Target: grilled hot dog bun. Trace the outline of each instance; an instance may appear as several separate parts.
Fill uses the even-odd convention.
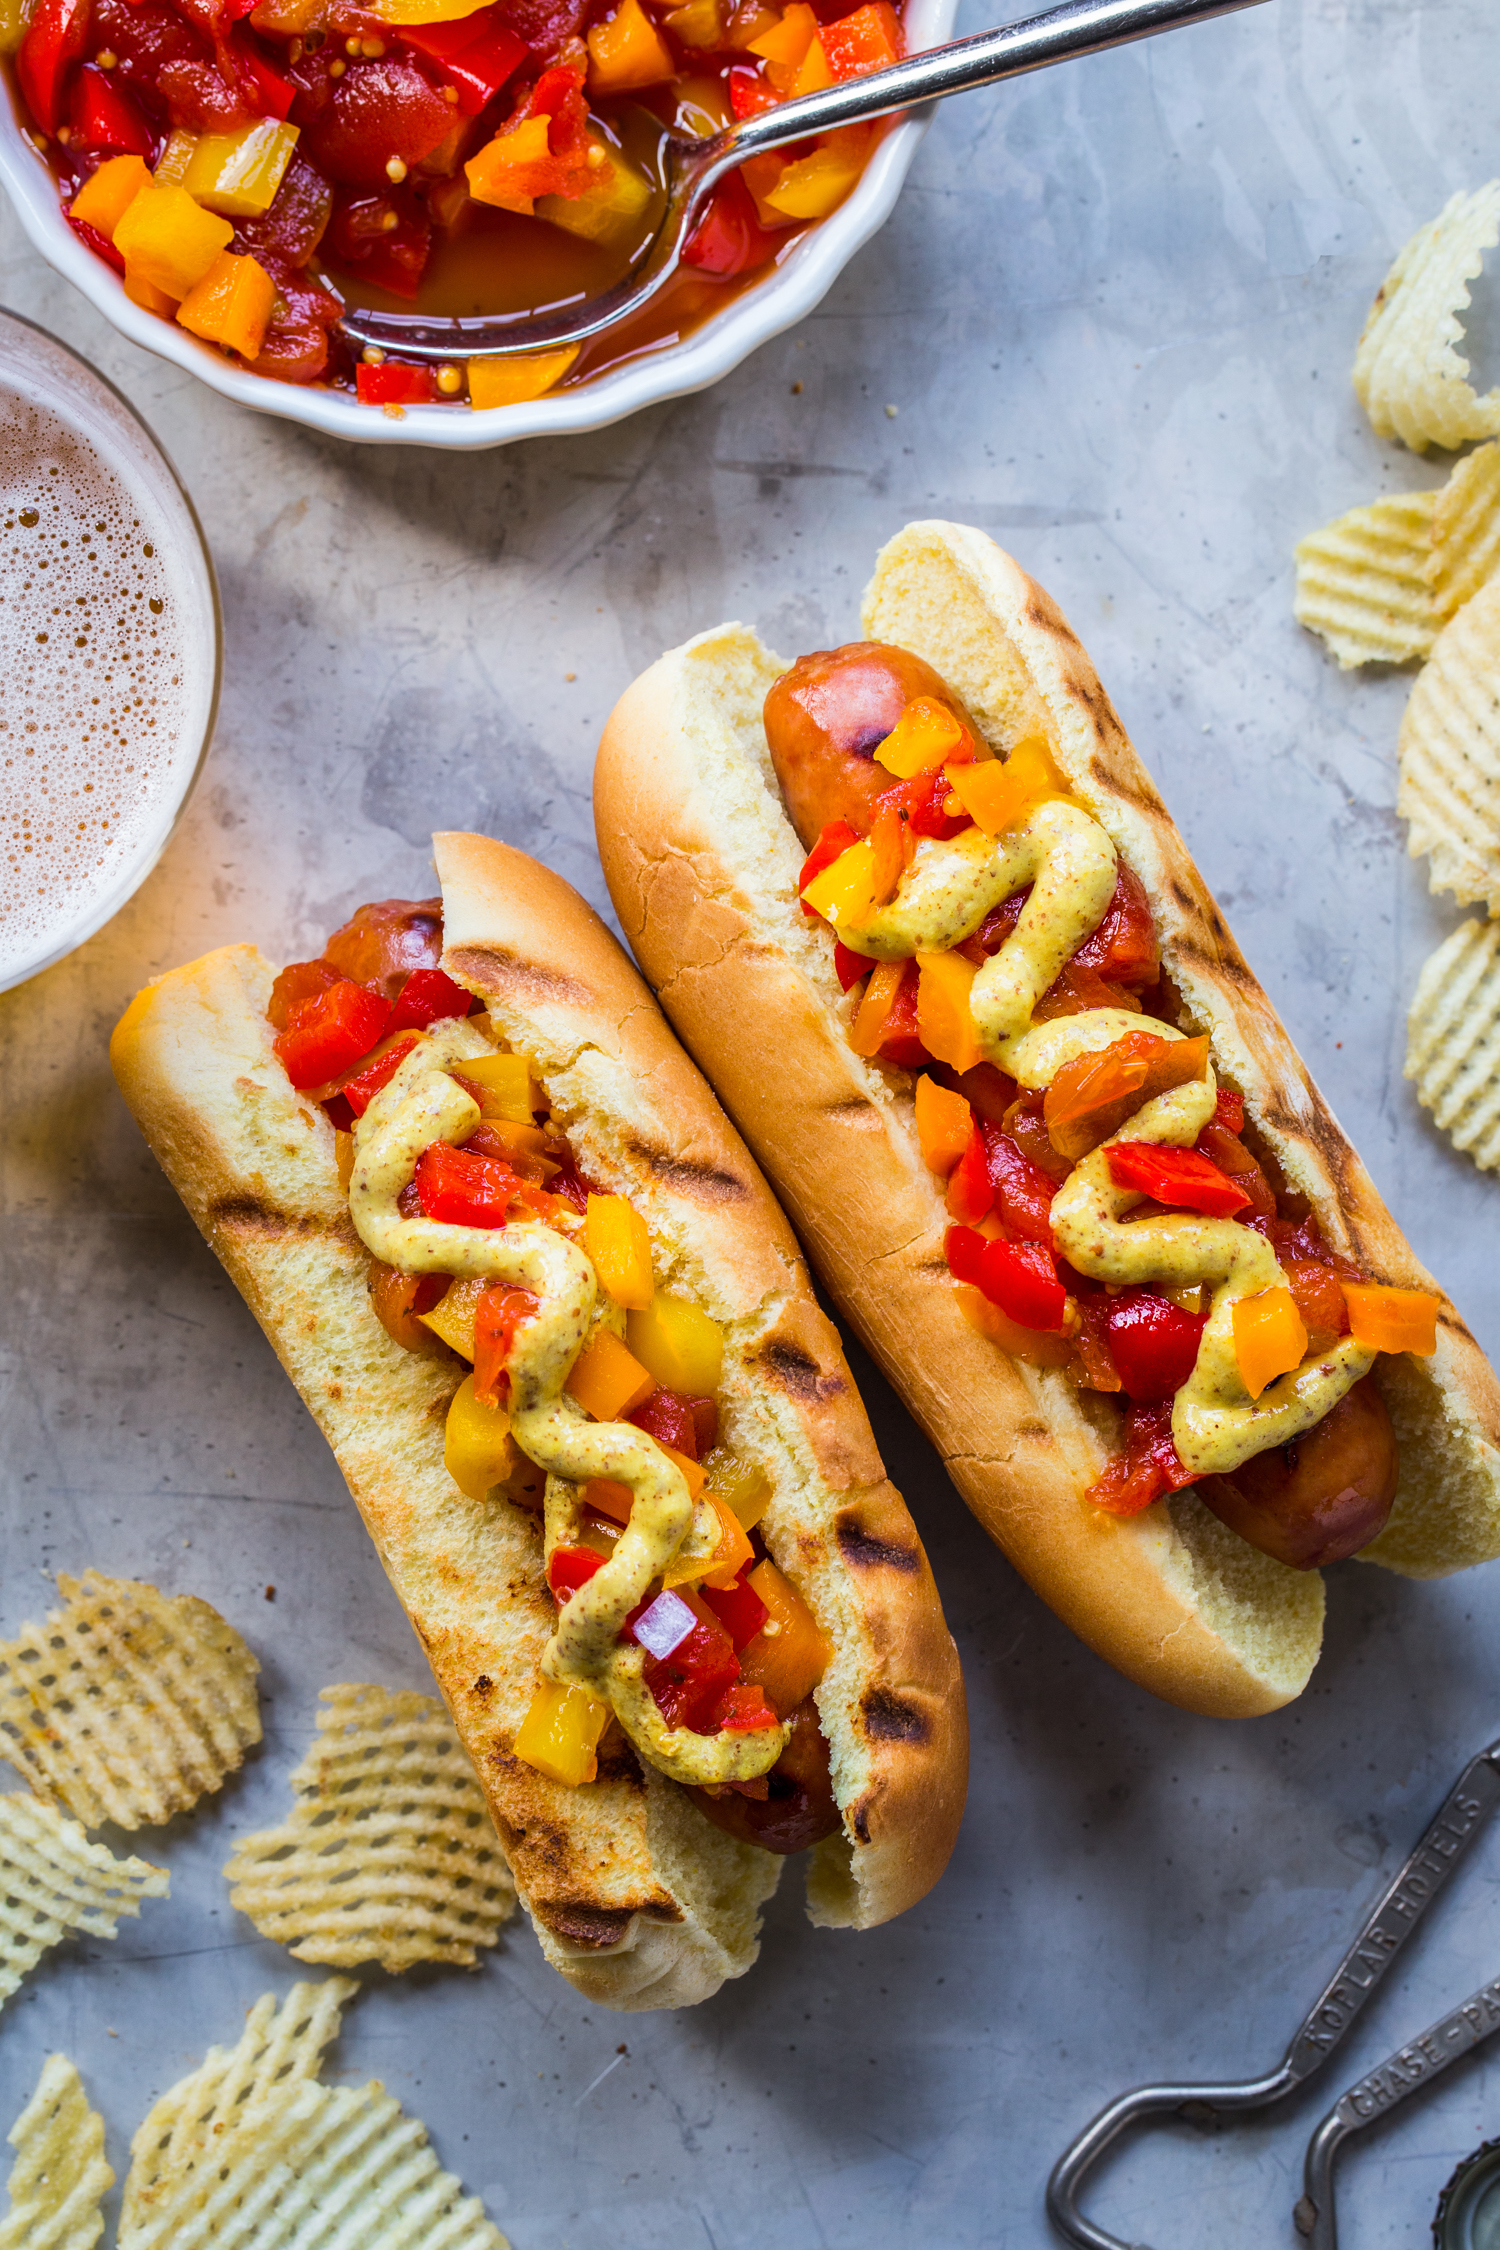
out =
[[[114,1072],[146,1138],[327,1436],[480,1776],[518,1887],[548,1958],[588,1998],[618,2009],[674,2007],[704,1999],[756,1958],[760,1907],[777,1882],[780,1859],[709,1824],[682,1788],[639,1759],[620,1734],[605,1738],[597,1781],[569,1789],[511,1755],[556,1613],[543,1577],[539,1519],[494,1492],[483,1504],[463,1497],[444,1469],[444,1418],[463,1365],[399,1349],[371,1309],[368,1256],[351,1223],[327,1113],[289,1085],[265,1013],[274,971],[252,946],[231,946],[157,980],[134,999],[111,1042]],[[808,1856],[808,1913],[820,1925],[869,1928],[916,1901],[944,1869],[962,1812],[968,1747],[962,1681],[926,1558],[903,1502],[888,1481],[833,1329],[817,1307],[794,1239],[754,1163],[612,936],[562,879],[518,852],[479,836],[437,836],[448,973],[486,999],[491,1019],[528,1058],[590,1177],[629,1197],[650,1227],[659,1278],[694,1297],[726,1330],[724,1403],[770,1476],[774,1495],[760,1526],[769,1549],[814,1611],[834,1651],[816,1698],[843,1826]]]
[[[1091,1647],[1160,1696],[1201,1713],[1248,1716],[1281,1706],[1301,1691],[1319,1654],[1324,1598],[1318,1575],[1285,1567],[1229,1531],[1187,1488],[1130,1519],[1102,1514],[1083,1500],[1117,1439],[1117,1409],[1058,1370],[1022,1365],[965,1322],[945,1264],[943,1187],[922,1163],[908,1074],[855,1056],[827,932],[801,913],[797,887],[802,856],[767,748],[761,706],[787,664],[733,624],[666,654],[621,698],[604,731],[594,782],[598,842],[619,919],[663,1005],[764,1165],[830,1290],[940,1452],[963,1498],[1029,1581]],[[1220,1078],[1241,1092],[1255,1149],[1310,1205],[1329,1244],[1380,1283],[1432,1288],[1253,977],[1075,635],[1050,597],[986,536],[965,526],[913,523],[883,549],[863,609],[863,632],[929,663],[996,751],[1044,733],[1067,783],[1146,887],[1182,1031],[1209,1034]],[[1434,1358],[1380,1358],[1376,1378],[1400,1443],[1400,1480],[1388,1526],[1364,1554],[1409,1577],[1439,1576],[1500,1553],[1500,1391],[1472,1336],[1444,1297]]]

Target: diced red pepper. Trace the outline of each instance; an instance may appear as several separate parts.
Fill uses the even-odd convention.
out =
[[[712,1712],[707,1732],[748,1732],[777,1727],[780,1723],[775,1712],[767,1702],[762,1688],[758,1685],[738,1684],[730,1688]]]
[[[228,45],[249,103],[261,115],[283,121],[288,117],[298,90],[294,82],[272,66],[247,26],[237,24],[229,36]]]
[[[919,973],[916,961],[907,962],[897,994],[886,1021],[885,1033],[878,1051],[878,1059],[900,1067],[916,1069],[933,1061],[921,1039],[917,1017]]]
[[[424,1029],[435,1021],[467,1016],[473,1003],[473,994],[439,969],[417,969],[409,975],[398,996],[387,1029],[391,1032],[412,1028]]]
[[[840,819],[825,824],[803,864],[798,880],[799,894],[803,893],[820,874],[860,840],[858,833],[847,820]],[[814,910],[804,904],[803,911],[810,919],[817,919]]]
[[[92,253],[100,257],[118,273],[123,275],[126,261],[110,239],[90,224],[66,213],[68,223],[74,233]]]
[[[346,1080],[339,1090],[356,1117],[363,1116],[375,1096],[395,1075],[416,1043],[414,1035],[404,1041],[399,1041],[352,1078]]]
[[[1112,1514],[1130,1517],[1143,1511],[1164,1493],[1181,1489],[1197,1481],[1195,1473],[1188,1470],[1177,1455],[1171,1432],[1172,1407],[1168,1404],[1132,1405],[1127,1414],[1124,1451],[1109,1462],[1104,1473],[1085,1496],[1092,1505]]]
[[[955,949],[979,965],[999,951],[1001,947],[1014,930],[1031,892],[1031,884],[1004,900],[986,916],[976,932]]]
[[[1150,1288],[1127,1288],[1116,1297],[1103,1299],[1103,1318],[1110,1354],[1122,1387],[1132,1399],[1149,1402],[1171,1398],[1192,1375],[1207,1315],[1187,1313]]]
[[[668,1725],[705,1733],[714,1731],[713,1714],[727,1691],[739,1681],[741,1668],[727,1633],[719,1626],[710,1627],[700,1621],[667,1659],[646,1656],[642,1673]]]
[[[1154,921],[1145,889],[1139,877],[1121,860],[1118,864],[1116,889],[1099,925],[1070,958],[1075,966],[1094,970],[1108,982],[1141,990],[1159,981],[1160,956]]]
[[[822,26],[819,36],[834,82],[841,82],[885,68],[900,60],[905,52],[900,22],[888,0],[871,0],[849,15]]]
[[[591,1547],[556,1546],[547,1562],[546,1573],[549,1588],[560,1606],[592,1578],[604,1565],[606,1558]]]
[[[737,171],[722,181],[712,192],[706,208],[679,255],[682,263],[714,277],[727,278],[748,272],[767,262],[780,246],[780,237],[763,229],[751,194]]]
[[[741,1575],[726,1589],[701,1588],[701,1597],[728,1633],[737,1655],[759,1634],[769,1614],[767,1606]]]
[[[294,1087],[306,1089],[338,1078],[374,1046],[384,1032],[391,1007],[381,994],[342,979],[317,996],[297,1002],[289,1012],[287,1026],[272,1043]]]
[[[856,953],[836,939],[834,950],[834,966],[843,991],[847,992],[871,970],[873,964],[869,958]],[[809,909],[804,908],[804,913],[810,913]]]
[[[982,1286],[983,1260],[986,1238],[976,1230],[965,1225],[952,1225],[945,1230],[944,1248],[949,1270],[954,1279],[975,1287]]]
[[[277,1031],[287,1030],[292,1010],[300,1003],[320,996],[341,980],[340,971],[324,960],[293,963],[282,969],[274,980],[266,1016]]]
[[[1204,1126],[1195,1145],[1198,1152],[1224,1172],[1245,1195],[1251,1216],[1270,1219],[1276,1212],[1275,1195],[1261,1168],[1234,1131],[1222,1124],[1217,1116]]]
[[[36,123],[48,134],[55,134],[61,121],[67,73],[83,53],[89,32],[90,0],[37,0],[26,35],[16,55],[16,68],[23,95]]]
[[[1249,1206],[1251,1199],[1245,1189],[1198,1150],[1135,1142],[1111,1144],[1106,1153],[1111,1178],[1118,1187],[1136,1190],[1169,1207],[1192,1210],[1216,1217],[1230,1217]]]
[[[78,71],[73,83],[70,106],[71,146],[77,150],[138,155],[150,161],[156,145],[144,115],[127,86],[114,83],[110,74],[89,63]]]
[[[698,1458],[697,1428],[692,1399],[663,1388],[657,1390],[626,1419],[659,1442],[694,1460]]]
[[[415,62],[395,52],[381,59],[352,62],[335,82],[326,107],[304,130],[302,149],[327,177],[357,190],[380,194],[388,185],[387,163],[395,156],[410,167],[421,163],[454,128],[454,110]]]
[[[1013,1243],[998,1239],[986,1242],[980,1263],[979,1286],[985,1295],[1018,1324],[1044,1332],[1060,1333],[1066,1325],[1067,1293],[1060,1278],[1053,1252],[1044,1244],[1027,1241]]]
[[[1242,1133],[1244,1124],[1244,1100],[1242,1094],[1221,1086],[1217,1090],[1214,1123],[1237,1136]]]
[[[488,8],[460,21],[403,26],[399,35],[404,44],[437,62],[458,91],[461,114],[476,115],[510,79],[528,52],[525,41],[500,18],[498,9]]]
[[[505,1165],[493,1157],[471,1153],[438,1141],[430,1145],[419,1159],[414,1176],[422,1213],[437,1222],[477,1227],[503,1227],[512,1203],[521,1197],[524,1183]]]
[[[474,1394],[480,1404],[495,1405],[509,1392],[508,1364],[518,1327],[540,1310],[540,1300],[531,1292],[514,1286],[498,1284],[483,1291],[475,1312]]]
[[[878,818],[882,812],[894,812],[902,819],[912,837],[931,836],[946,838],[953,836],[972,824],[966,814],[951,817],[942,809],[949,794],[949,786],[941,768],[919,772],[908,780],[880,793],[871,803],[871,815]]]
[[[780,98],[758,65],[739,63],[732,66],[728,76],[728,90],[732,112],[736,119],[743,120],[777,106]]]
[[[985,1135],[977,1125],[972,1129],[963,1154],[949,1178],[946,1199],[947,1209],[953,1217],[964,1225],[972,1227],[990,1211],[994,1196]]]
[[[347,189],[341,190],[335,204],[330,240],[342,259],[358,267],[362,278],[405,298],[414,299],[421,284],[431,250],[431,222],[426,203],[406,187],[389,187],[378,193],[351,196]],[[373,401],[377,403],[422,403],[434,393],[424,393],[422,398],[403,402],[400,398]]]
[[[412,405],[430,403],[438,398],[435,376],[430,367],[388,360],[375,366],[360,360],[356,370],[356,385],[359,402],[372,405]],[[469,995],[465,994],[465,1013]],[[426,973],[442,976],[440,971]]]
[[[996,1214],[1012,1235],[1051,1246],[1052,1238],[1050,1210],[1057,1183],[1041,1170],[1008,1134],[987,1121],[981,1125]]]

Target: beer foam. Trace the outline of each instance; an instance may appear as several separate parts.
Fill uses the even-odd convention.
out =
[[[126,446],[114,455],[105,426],[81,426],[8,384],[0,373],[0,986],[54,959],[101,923],[129,894],[161,849],[200,755],[213,699],[214,650],[204,647],[203,565],[185,505],[165,505]]]

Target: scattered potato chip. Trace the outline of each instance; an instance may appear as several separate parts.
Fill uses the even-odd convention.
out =
[[[1469,919],[1440,946],[1423,967],[1409,1015],[1405,1076],[1415,1081],[1420,1104],[1432,1111],[1436,1123],[1480,1169],[1500,1168],[1500,923]]]
[[[380,2084],[329,2090],[315,2079],[323,2050],[337,2031],[343,2002],[359,1988],[350,1979],[294,1987],[279,2011],[271,1994],[256,2003],[235,2048],[211,2050],[203,2065],[159,2100],[134,2137],[118,2236],[119,2250],[372,2250],[508,2250],[480,2203],[439,2166],[421,2122],[408,2118]]]
[[[1323,638],[1343,669],[1376,661],[1399,664],[1427,654],[1439,627],[1438,608],[1429,577],[1435,492],[1421,491],[1390,496],[1349,512],[1298,544],[1294,612],[1299,623]]]
[[[47,2058],[35,2091],[7,2137],[17,2154],[9,2179],[9,2214],[0,2224],[0,2250],[91,2250],[105,2228],[101,2201],[116,2177],[105,2158],[103,2118],[89,2106],[78,2071],[67,2057],[55,2053]]]
[[[478,1782],[441,1701],[415,1692],[346,1683],[323,1690],[318,1737],[290,1780],[297,1802],[282,1825],[244,1838],[225,1867],[233,1901],[263,1935],[290,1946],[296,1958],[344,1967],[373,1959],[395,1973],[423,1960],[474,1966],[477,1946],[491,1946],[515,1905],[515,1891]]]
[[[1462,905],[1482,900],[1491,914],[1500,913],[1500,582],[1497,578],[1468,601],[1437,638],[1425,670],[1413,686],[1400,731],[1397,810],[1409,824],[1409,851],[1430,854],[1429,887],[1453,892]]]
[[[1432,443],[1449,450],[1500,431],[1500,389],[1479,397],[1466,380],[1470,365],[1455,348],[1464,335],[1460,314],[1470,305],[1469,283],[1481,273],[1484,251],[1500,241],[1500,180],[1468,194],[1454,194],[1440,215],[1408,241],[1380,287],[1360,340],[1353,369],[1354,387],[1378,436],[1396,436],[1420,454]]]
[[[0,1753],[18,1767],[44,1796],[64,1805],[90,1828],[111,1820],[125,1829],[164,1822],[219,1787],[261,1735],[255,1680],[259,1667],[240,1636],[207,1603],[190,1596],[168,1597],[149,1584],[105,1578],[90,1570],[81,1581],[59,1574],[58,1585],[68,1607],[50,1613],[43,1630],[28,1623],[17,1640],[0,1644]]]
[[[1431,532],[1431,555],[1427,571],[1441,621],[1446,621],[1494,575],[1500,563],[1500,442],[1491,441],[1457,464],[1445,485],[1437,492]]]
[[[53,1807],[20,1792],[0,1797],[0,2004],[16,1990],[22,1978],[48,1950],[77,1930],[112,1939],[121,1916],[137,1916],[142,1898],[168,1895],[169,1874],[136,1858],[116,1858],[104,1845],[90,1841],[80,1826]]]

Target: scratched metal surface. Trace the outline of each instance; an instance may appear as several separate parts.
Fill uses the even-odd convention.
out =
[[[426,1682],[425,1667],[314,1428],[145,1153],[106,1073],[107,1028],[145,976],[236,936],[294,956],[364,897],[423,890],[431,825],[485,825],[541,854],[601,901],[587,805],[591,747],[613,695],[659,648],[724,615],[750,616],[788,653],[847,635],[874,546],[909,515],[941,511],[996,531],[1062,598],[1284,1015],[1414,1239],[1494,1348],[1499,1193],[1427,1130],[1400,1075],[1404,1009],[1422,959],[1456,916],[1427,893],[1391,810],[1402,679],[1342,678],[1290,621],[1290,545],[1324,515],[1441,472],[1372,439],[1346,384],[1355,334],[1391,251],[1452,192],[1497,170],[1488,0],[1277,0],[1273,7],[950,107],[929,135],[897,217],[811,320],[710,392],[588,439],[469,458],[348,450],[231,407],[117,339],[6,229],[0,236],[0,298],[81,346],[139,402],[180,462],[214,542],[228,614],[227,692],[215,755],[168,857],[129,910],[70,962],[0,1003],[5,1538],[0,1628],[40,1614],[51,1570],[95,1564],[208,1596],[248,1633],[264,1664],[266,1747],[220,1799],[146,1844],[171,1864],[175,1892],[108,1943],[68,1946],[29,1979],[0,2021],[0,2123],[9,2122],[49,2048],[72,2053],[106,2114],[117,2171],[144,2104],[295,1967],[232,1913],[217,1872],[233,1835],[275,1816],[325,1681]],[[898,1408],[871,1379],[871,1411],[931,1549],[965,1661],[976,1735],[971,1807],[951,1872],[923,1907],[870,1937],[812,1933],[788,1879],[755,1972],[695,2012],[618,2020],[578,2002],[518,1927],[479,1972],[368,1978],[335,2059],[341,2076],[384,2078],[523,2250],[812,2250],[1042,2244],[1045,2169],[1097,2103],[1128,2081],[1266,2067],[1459,1765],[1499,1727],[1500,1573],[1420,1588],[1353,1564],[1334,1574],[1326,1658],[1300,1706],[1235,1729],[1160,1708],[1078,1649],[971,1526]],[[1286,2241],[1305,2135],[1342,2087],[1500,1968],[1499,1834],[1331,2074],[1277,2121],[1207,2139],[1184,2129],[1129,2147],[1099,2185],[1101,2215],[1157,2249]],[[1414,2242],[1457,2155],[1500,2127],[1500,2055],[1468,2066],[1344,2162],[1348,2241]]]

